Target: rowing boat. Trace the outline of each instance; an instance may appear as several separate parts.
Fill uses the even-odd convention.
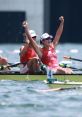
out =
[[[40,74],[44,72],[42,72],[36,75],[26,74],[20,74],[20,72],[18,71],[7,71],[9,72],[0,71],[0,80],[9,80],[24,81],[42,81],[44,83],[48,84],[48,86],[52,89],[46,90],[49,91],[59,90],[68,89],[76,89],[78,86],[78,88],[81,87],[82,89],[82,72],[81,74],[77,74],[67,75],[68,74],[60,75],[53,74],[55,75],[53,75],[53,79],[58,79],[56,80],[52,83],[48,82],[47,75]],[[10,66],[11,67],[15,67],[20,64],[22,63],[18,63]],[[72,59],[70,56],[70,59],[81,61],[82,60],[80,60],[73,58]],[[78,69],[78,68],[76,69],[73,67],[75,70],[79,70],[82,71],[82,69]],[[65,58],[69,58],[69,57],[67,57]],[[46,91],[45,89],[44,91]]]
[[[75,74],[71,75],[52,75],[54,76],[52,77],[57,79],[57,81],[51,84],[47,84],[52,88],[63,87],[72,87],[78,85],[76,86],[81,85],[82,85],[82,75],[76,74],[78,75],[73,75]],[[21,74],[0,74],[0,80],[9,80],[24,81],[41,81],[45,83],[48,83],[46,82],[45,82],[47,78],[47,76],[45,75],[35,75]]]
[[[0,75],[0,80],[4,79],[7,80],[33,80],[31,81],[36,80],[43,80],[47,79],[47,75],[44,75],[40,73],[41,74],[35,74],[37,75],[31,74],[20,74],[20,72],[19,71],[15,71],[3,72],[1,70]],[[82,82],[82,75],[80,74],[70,74],[72,75],[68,74],[69,75],[65,74],[61,75],[55,74],[54,73],[53,78],[59,79],[57,80],[62,80],[66,81],[67,80],[71,81]]]

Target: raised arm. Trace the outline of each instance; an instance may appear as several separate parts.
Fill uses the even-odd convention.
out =
[[[58,43],[60,38],[63,31],[64,21],[64,17],[62,16],[60,17],[59,18],[59,19],[61,22],[58,28],[55,36],[53,42],[53,43],[55,47]]]
[[[37,43],[35,43],[37,42],[33,40],[29,32],[28,24],[25,20],[23,23],[23,27],[25,28],[25,32],[32,46],[39,57],[40,59],[42,57],[42,53]]]

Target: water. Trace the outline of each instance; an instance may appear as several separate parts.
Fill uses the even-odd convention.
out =
[[[44,117],[82,117],[82,89],[77,90],[61,91],[47,92],[43,92],[44,89],[49,89],[48,85],[43,83],[44,82],[36,81],[17,81],[5,80],[1,80],[0,83],[0,116],[3,117],[39,117],[37,116]],[[59,61],[61,61],[63,56],[66,55],[70,55],[70,56],[82,59],[81,45],[75,45],[68,44],[64,45],[59,45],[57,48]],[[0,45],[0,50],[2,50],[1,55],[7,57],[9,62],[19,62],[19,51],[18,51],[21,45]],[[75,66],[76,65],[81,67],[82,65],[78,63],[78,65],[74,62]],[[70,51],[73,50],[72,52]],[[76,49],[78,50],[75,50]]]
[[[82,90],[63,91],[51,92],[41,92],[41,90],[46,89],[48,89],[48,86],[45,84],[41,82],[35,81],[37,82],[30,81],[32,82],[20,81],[6,81],[2,80],[4,81],[0,81],[0,113],[1,117],[35,117],[33,116],[39,117],[37,116],[44,117],[81,117],[82,113],[81,109],[82,105]]]

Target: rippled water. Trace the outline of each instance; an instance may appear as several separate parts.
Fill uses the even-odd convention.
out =
[[[44,89],[49,89],[48,85],[43,83],[44,82],[36,81],[17,81],[5,80],[1,80],[0,83],[0,117],[38,117],[38,116],[43,117],[82,117],[82,89],[71,90],[67,91],[59,91],[47,92],[43,92]],[[69,55],[75,57],[82,58],[81,45],[75,45],[68,44],[64,45],[59,45],[57,48],[58,53],[59,61],[62,60],[63,55]],[[18,51],[21,45],[1,45],[0,48],[1,51],[2,49],[1,55],[4,56],[8,57],[9,62],[13,62],[13,63],[18,61],[19,63],[19,53]],[[79,66],[82,66],[80,62],[80,65],[78,62],[78,67]],[[77,65],[76,63],[73,64],[75,64]]]
[[[2,80],[4,81],[0,81],[0,113],[1,117],[32,117],[36,116],[36,117],[40,116],[41,117],[81,117],[82,113],[81,109],[82,105],[82,90],[75,90],[65,91],[47,92],[41,92],[41,90],[46,89],[48,89],[48,86],[45,84],[41,82],[35,81],[37,82],[29,81],[31,82],[25,81],[6,81]]]

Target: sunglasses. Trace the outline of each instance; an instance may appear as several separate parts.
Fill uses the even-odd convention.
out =
[[[34,40],[36,40],[36,36],[31,38]]]
[[[31,38],[33,38],[33,39],[37,37],[35,36]]]
[[[51,38],[47,38],[42,40],[43,41],[48,40],[48,43],[51,43],[52,41],[52,39]]]

